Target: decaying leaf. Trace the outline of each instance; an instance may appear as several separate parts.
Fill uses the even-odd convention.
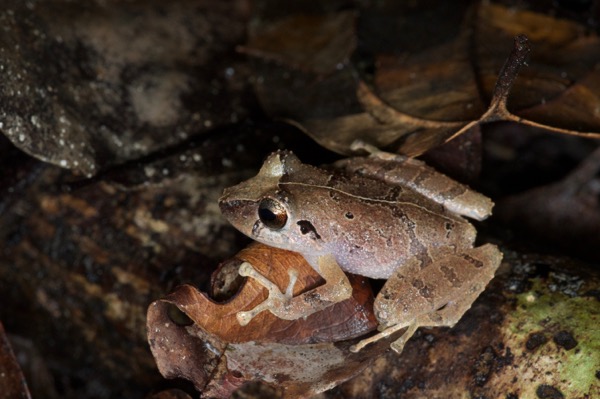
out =
[[[375,329],[376,323],[372,310],[373,298],[370,287],[364,278],[355,276],[351,280],[354,297],[305,318],[293,321],[281,320],[267,312],[261,313],[246,326],[241,326],[235,317],[237,312],[251,309],[267,297],[266,290],[252,279],[243,282],[238,292],[226,302],[216,303],[205,294],[190,286],[182,286],[165,298],[151,304],[148,310],[148,339],[159,369],[164,376],[170,378],[180,377],[191,380],[204,397],[228,397],[233,391],[249,381],[258,380],[274,386],[284,397],[302,397],[323,391],[340,382],[350,378],[365,368],[375,356],[387,350],[390,340],[369,347],[357,354],[352,354],[348,348],[361,336]],[[288,281],[288,268],[294,268],[300,272],[295,294],[314,288],[323,282],[301,255],[254,243],[230,261],[222,265],[217,274],[225,275],[213,280],[214,289],[223,290],[222,283],[236,287],[236,272],[241,260],[250,261],[257,270],[284,289]]]
[[[600,138],[600,75],[597,66],[600,61],[600,37],[576,22],[489,2],[478,2],[465,9],[458,27],[444,24],[416,50],[412,42],[423,27],[407,26],[411,15],[424,11],[418,5],[393,7],[385,3],[379,8],[367,9],[360,13],[358,25],[372,28],[358,31],[359,42],[374,43],[373,35],[384,34],[373,29],[374,21],[385,13],[396,13],[400,26],[417,30],[406,35],[387,29],[399,37],[380,37],[392,43],[373,55],[375,70],[372,79],[361,72],[360,60],[349,63],[347,54],[338,54],[338,70],[324,74],[306,62],[301,71],[288,67],[295,62],[288,62],[281,68],[263,63],[256,67],[262,76],[257,81],[256,90],[265,109],[273,116],[288,119],[325,147],[343,154],[351,154],[351,144],[357,139],[388,150],[411,156],[417,156],[483,123],[499,121],[511,121],[559,133]],[[268,56],[261,31],[249,41],[247,52],[269,60],[285,57],[293,49],[271,46]],[[444,13],[455,15],[461,8],[453,3],[434,6],[427,10],[435,19],[444,20]],[[529,53],[529,43],[522,34],[530,36],[535,48],[529,67],[520,79],[516,78]],[[515,47],[507,62],[508,44],[516,35]],[[279,32],[285,37],[285,26],[278,25]],[[252,50],[257,43],[261,44],[260,52]],[[332,13],[330,19],[340,18]]]
[[[475,25],[476,55],[481,72],[479,79],[484,93],[490,93],[496,80],[493,65],[503,61],[503,55],[486,43],[492,38],[506,42],[516,35],[524,34],[528,36],[532,44],[533,50],[527,68],[523,68],[511,92],[509,107],[512,113],[525,120],[514,118],[510,120],[544,128],[561,133],[573,133],[585,136],[585,132],[600,132],[600,114],[597,110],[600,100],[600,72],[598,68],[600,61],[600,37],[597,32],[576,21],[524,9],[513,8],[491,2],[483,2],[477,9]]]
[[[0,323],[0,399],[13,399],[17,398],[24,399],[30,399],[31,397],[25,378],[19,366],[6,336],[2,323]]]
[[[572,251],[576,254],[594,259],[600,259],[598,251],[600,244],[600,146],[572,172],[561,181],[529,190],[523,193],[508,197],[500,201],[497,207],[498,217],[505,222],[513,225],[518,229],[542,238],[545,242],[549,242]]]

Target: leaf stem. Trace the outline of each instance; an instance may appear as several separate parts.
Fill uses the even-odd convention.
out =
[[[504,64],[500,72],[494,89],[490,107],[491,112],[487,112],[491,120],[500,119],[508,112],[506,106],[507,101],[511,88],[515,81],[521,68],[525,63],[527,57],[531,50],[527,36],[523,35],[517,35],[514,40],[514,46],[508,58]],[[493,118],[495,116],[501,118]]]

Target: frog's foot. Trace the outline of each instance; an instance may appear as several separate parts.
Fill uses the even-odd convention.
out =
[[[275,315],[281,318],[285,318],[285,310],[289,304],[293,296],[293,289],[298,277],[298,272],[293,269],[288,270],[289,278],[289,284],[284,293],[282,293],[277,285],[255,270],[250,263],[246,262],[241,264],[238,272],[241,276],[253,278],[256,282],[264,287],[268,290],[268,298],[251,310],[238,312],[236,316],[240,325],[245,326],[257,315],[265,310],[268,310]]]
[[[390,344],[391,349],[393,349],[396,353],[400,354],[402,352],[405,345],[408,340],[412,337],[419,326],[420,325],[415,322],[409,326],[402,336],[397,339],[397,340]]]
[[[365,339],[350,347],[350,351],[355,353],[358,352],[366,346],[385,338],[408,326],[407,330],[402,334],[403,335],[390,345],[391,348],[398,353],[401,353],[405,344],[412,336],[419,326],[418,322],[414,321],[407,325],[405,323],[394,325],[377,334]]]

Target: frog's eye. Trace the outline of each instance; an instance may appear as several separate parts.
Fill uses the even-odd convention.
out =
[[[274,230],[278,230],[282,228],[286,223],[288,218],[287,213],[285,209],[280,202],[270,198],[265,198],[260,201],[258,209],[258,215],[261,222],[269,228]]]

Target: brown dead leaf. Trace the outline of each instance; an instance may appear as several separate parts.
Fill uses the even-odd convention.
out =
[[[293,321],[282,320],[267,312],[261,313],[246,326],[241,327],[235,316],[237,312],[253,308],[267,297],[266,290],[252,279],[243,282],[238,292],[226,302],[218,303],[191,286],[181,286],[164,299],[154,302],[148,309],[148,339],[160,371],[167,378],[181,377],[190,380],[207,397],[226,397],[246,382],[260,380],[282,390],[286,397],[294,397],[323,391],[333,383],[347,380],[367,366],[374,353],[386,350],[386,346],[374,345],[356,356],[347,350],[354,339],[376,329],[376,322],[372,311],[373,297],[369,285],[363,277],[351,276],[354,297],[305,318]],[[235,271],[243,259],[252,263],[257,270],[284,289],[288,283],[288,268],[298,269],[299,278],[295,288],[295,295],[324,283],[301,255],[255,243],[221,266],[216,273],[225,274],[212,282],[217,285],[224,281],[235,287]]]
[[[523,9],[517,9],[489,2],[481,4],[477,11],[476,25],[476,56],[481,70],[479,78],[484,93],[491,93],[495,79],[493,65],[501,62],[501,56],[495,48],[487,45],[488,38],[495,38],[506,42],[516,35],[526,34],[532,44],[533,50],[527,68],[522,69],[520,78],[516,80],[510,96],[509,109],[515,115],[505,119],[560,133],[600,138],[600,114],[599,110],[600,102],[600,36],[588,28],[577,22]]]
[[[427,4],[395,6],[385,3],[362,9],[358,17],[359,52],[350,64],[340,56],[338,70],[325,75],[291,68],[260,64],[257,68],[261,75],[256,90],[264,107],[271,116],[288,119],[325,147],[342,154],[351,154],[350,146],[357,139],[390,151],[416,156],[453,138],[480,124],[498,121],[511,121],[559,133],[600,138],[600,86],[600,73],[597,66],[600,61],[600,37],[577,22],[491,2],[479,2],[463,9],[463,5]],[[530,36],[535,47],[530,66],[519,80],[515,79],[529,52],[529,45],[522,34]],[[420,15],[427,9],[428,23],[417,27],[409,22],[411,17]],[[374,73],[372,77],[365,68],[364,53],[373,55]],[[260,56],[264,59],[276,59],[278,49],[273,47],[268,58],[263,47]],[[515,49],[505,63],[509,44],[516,35]],[[395,28],[375,28],[376,22],[386,20]],[[377,37],[388,44],[374,46]],[[290,42],[286,52],[291,53],[295,44]],[[361,47],[360,42],[376,48]],[[510,113],[505,105],[510,100]],[[399,31],[398,25],[408,31]]]
[[[600,146],[572,172],[562,180],[551,184],[535,188],[499,201],[497,208],[498,217],[506,223],[513,225],[516,229],[537,237],[573,252],[579,256],[586,257],[596,260],[600,259],[598,252],[600,244]]]
[[[365,277],[354,276],[350,278],[353,286],[353,298],[334,305],[319,313],[294,321],[280,319],[267,312],[263,312],[256,317],[245,327],[241,327],[235,315],[240,311],[252,309],[267,298],[267,291],[252,278],[242,282],[239,292],[225,302],[218,303],[211,299],[207,295],[188,285],[181,286],[162,300],[175,305],[195,323],[209,334],[227,343],[237,343],[250,341],[294,344],[341,341],[357,337],[375,329],[376,323],[372,312],[373,296]],[[298,270],[300,276],[294,290],[295,296],[325,283],[299,254],[254,243],[242,251],[233,259],[224,263],[213,275],[213,279],[218,279],[218,275],[229,273],[231,282],[238,278],[237,269],[241,261],[247,261],[254,265],[257,270],[274,282],[284,291],[287,286],[289,278],[287,271],[291,268]]]

